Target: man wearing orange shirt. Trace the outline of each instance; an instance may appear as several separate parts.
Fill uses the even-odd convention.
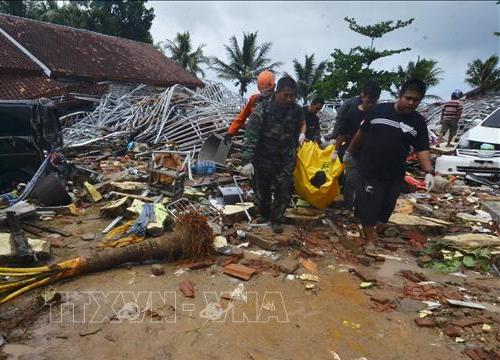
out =
[[[252,95],[249,99],[245,106],[232,122],[225,136],[226,139],[228,140],[233,136],[237,135],[238,131],[244,124],[247,119],[254,110],[257,104],[262,101],[269,98],[274,94],[275,82],[274,74],[270,71],[267,70],[260,73],[257,79],[257,85],[259,93]]]

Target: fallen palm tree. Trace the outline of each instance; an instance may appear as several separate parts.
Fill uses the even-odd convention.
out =
[[[129,262],[140,262],[155,259],[166,259],[170,260],[185,259],[201,259],[213,255],[214,251],[213,244],[213,234],[206,217],[202,216],[195,212],[179,215],[174,231],[162,237],[145,240],[140,243],[120,248],[115,248],[72,259],[50,266],[27,268],[0,267],[0,305],[32,289],[67,278],[83,274],[101,271]]]

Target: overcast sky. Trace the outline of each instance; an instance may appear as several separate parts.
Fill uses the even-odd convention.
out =
[[[388,34],[374,43],[378,50],[411,47],[411,51],[379,60],[373,64],[375,68],[389,70],[421,57],[435,59],[444,71],[440,84],[428,91],[447,99],[454,89],[470,89],[464,82],[467,63],[478,57],[483,60],[493,54],[499,54],[500,38],[493,35],[494,31],[500,31],[500,6],[493,1],[336,1],[325,2],[301,1],[277,2],[211,2],[181,1],[175,2],[151,1],[147,3],[154,8],[156,14],[151,31],[155,42],[174,38],[177,32],[190,31],[194,44],[206,43],[205,55],[226,59],[223,46],[232,35],[236,35],[241,44],[242,32],[258,32],[258,42],[268,41],[273,43],[269,56],[272,60],[284,62],[280,70],[293,74],[292,62],[295,57],[302,62],[305,54],[314,53],[317,60],[327,59],[335,47],[346,51],[358,45],[369,45],[370,39],[351,31],[344,20],[345,16],[353,17],[361,24],[372,24],[380,21],[415,18],[411,25]],[[206,74],[208,79],[217,80],[216,74],[209,70]],[[254,85],[246,95],[255,91]],[[232,83],[227,83],[232,89],[236,90]]]

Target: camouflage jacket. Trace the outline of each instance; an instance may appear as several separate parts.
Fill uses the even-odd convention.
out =
[[[258,104],[255,110],[250,116],[245,133],[245,145],[242,154],[243,163],[253,162],[259,165],[282,165],[294,162],[298,145],[298,139],[301,127],[304,120],[304,116],[302,108],[295,104],[287,108],[277,108],[274,96],[269,99]]]

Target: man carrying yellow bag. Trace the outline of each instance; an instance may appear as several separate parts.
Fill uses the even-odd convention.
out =
[[[298,152],[296,165],[293,174],[296,193],[315,207],[319,209],[323,209],[330,205],[339,194],[338,178],[342,173],[345,167],[341,163],[338,157],[334,160],[332,159],[334,152],[334,145],[328,145],[325,149],[321,149],[317,143],[306,141],[300,148]]]

